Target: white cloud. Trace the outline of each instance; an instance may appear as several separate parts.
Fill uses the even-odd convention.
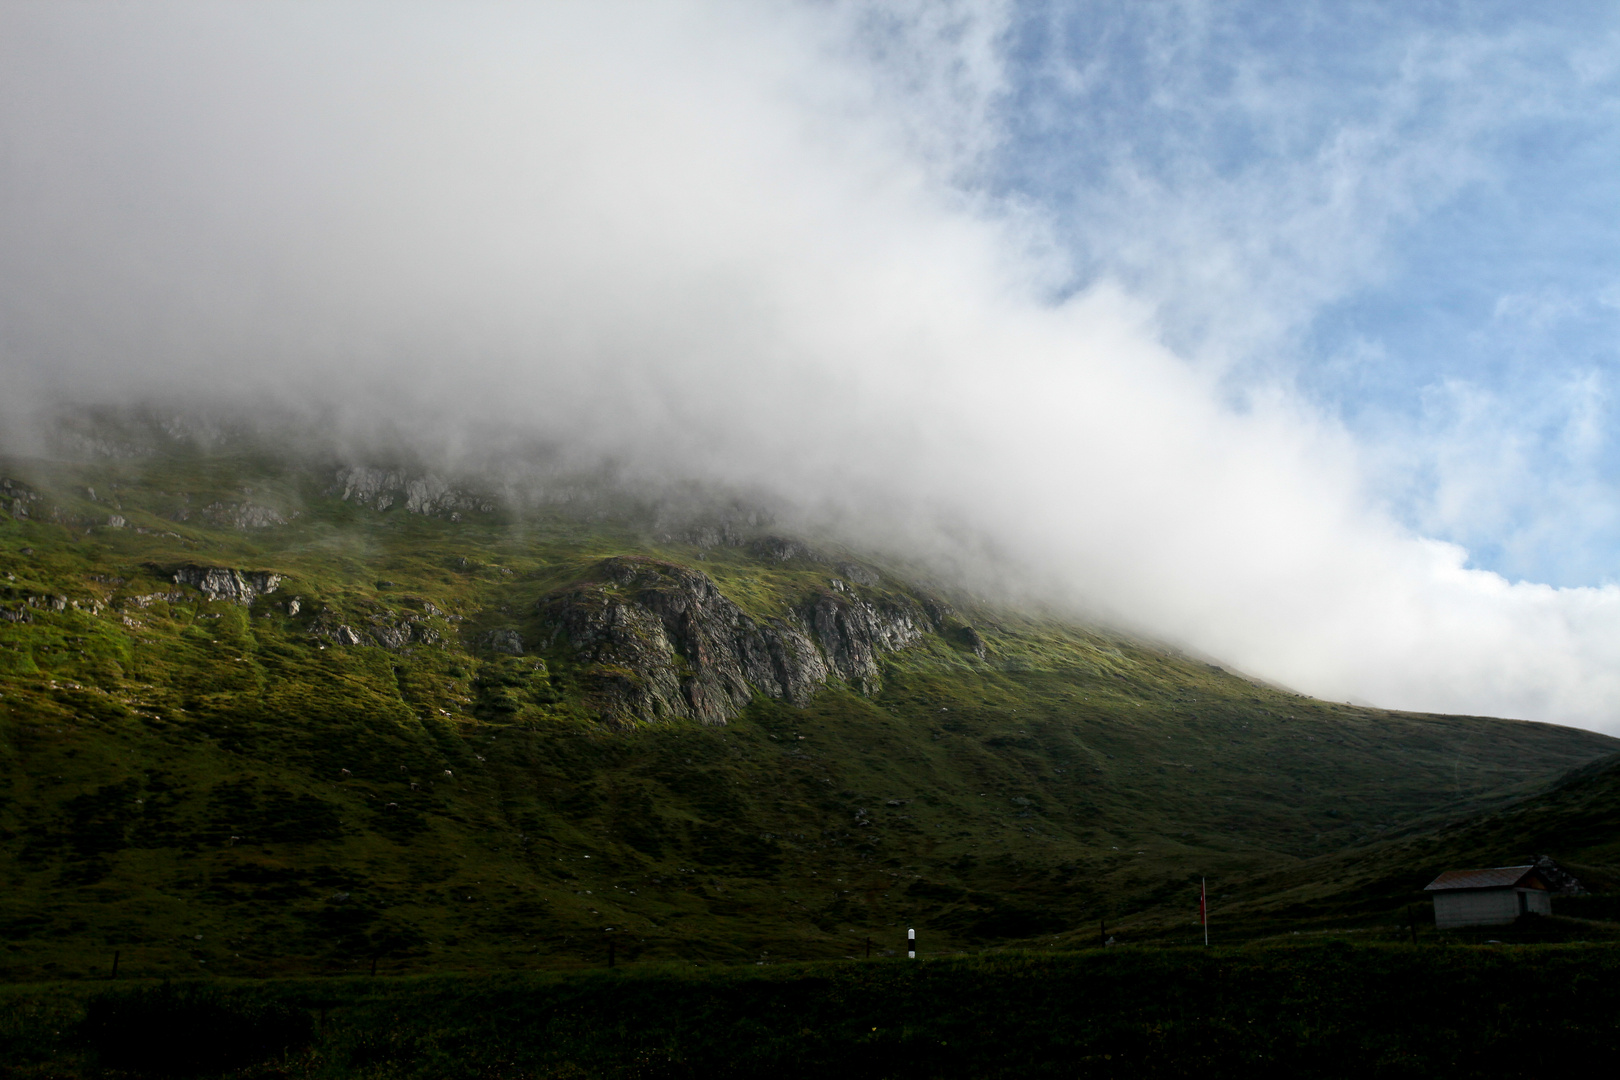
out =
[[[1507,294],[1499,297],[1493,308],[1492,318],[1517,330],[1520,326],[1535,330],[1543,330],[1580,313],[1584,307],[1580,300],[1556,290],[1543,288],[1532,292]]]
[[[964,557],[948,536],[977,536],[1064,603],[1104,611],[1309,692],[1406,707],[1504,713],[1612,727],[1620,687],[1620,589],[1551,589],[1465,568],[1464,552],[1399,528],[1368,493],[1362,451],[1334,424],[1282,391],[1254,392],[1234,411],[1216,378],[1163,345],[1152,305],[1107,278],[1059,305],[1045,302],[1053,272],[1030,215],[1003,217],[956,185],[996,138],[980,131],[999,83],[988,57],[1002,23],[966,9],[891,23],[889,48],[847,38],[874,11],[602,3],[535,7],[12,8],[0,17],[0,131],[9,180],[0,192],[0,368],[8,384],[92,396],[332,404],[357,428],[389,419],[451,444],[490,431],[540,434],[584,457],[614,456],[634,473],[758,486],[869,538]],[[1214,242],[1210,265],[1182,271],[1212,281],[1232,254]],[[917,71],[872,75],[873,58],[901,57]],[[1200,254],[1198,220],[1188,219],[1185,256]],[[1349,237],[1351,216],[1312,234]]]

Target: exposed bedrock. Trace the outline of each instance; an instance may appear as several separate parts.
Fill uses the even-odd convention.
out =
[[[559,637],[587,663],[587,685],[603,715],[624,722],[690,718],[722,725],[738,714],[755,692],[803,705],[834,676],[870,693],[879,687],[879,656],[912,643],[931,627],[921,607],[907,598],[887,596],[874,601],[848,592],[819,594],[782,616],[758,621],[724,596],[707,575],[687,567],[640,557],[615,557],[595,564],[587,579],[543,598],[538,607],[555,643]]]
[[[202,591],[211,600],[223,600],[244,605],[251,604],[256,597],[275,591],[279,584],[284,579],[283,575],[265,571],[244,571],[231,568],[191,565],[177,567],[171,571],[172,580],[178,584],[189,585]]]
[[[401,470],[351,465],[338,471],[335,485],[329,492],[345,500],[384,511],[401,504],[410,514],[443,515],[463,511],[493,512],[495,506],[492,497],[456,488],[445,479],[432,473],[413,473]]]

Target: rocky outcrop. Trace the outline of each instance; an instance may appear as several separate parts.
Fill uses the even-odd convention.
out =
[[[701,548],[740,547],[772,522],[773,516],[767,509],[751,501],[728,499],[717,502],[703,497],[702,492],[679,492],[677,497],[657,500],[653,530],[662,541],[692,545]]]
[[[833,677],[843,678],[867,693],[879,688],[879,655],[914,643],[927,629],[922,608],[903,598],[866,599],[851,592],[821,594],[781,617],[758,621],[724,596],[707,576],[690,568],[646,558],[616,557],[598,563],[585,580],[542,599],[538,609],[555,645],[559,640],[586,664],[587,689],[603,716],[621,722],[688,718],[719,725],[735,717],[756,692],[802,706]]]
[[[310,625],[309,631],[313,636],[323,638],[345,646],[375,646],[400,652],[414,645],[438,645],[444,640],[439,631],[429,624],[409,615],[382,609],[356,613],[365,618],[360,630],[343,621],[343,616],[329,608],[319,614]],[[297,615],[296,600],[288,606],[289,615]],[[354,618],[355,623],[361,623],[360,618]]]
[[[30,486],[22,482],[6,478],[0,478],[0,505],[8,509],[14,518],[29,518],[31,510],[36,510],[41,500],[37,492]]]
[[[338,471],[332,493],[343,499],[384,512],[400,504],[409,512],[427,515],[446,515],[456,518],[459,513],[474,511],[488,513],[496,510],[492,498],[458,489],[442,478],[430,473],[420,474],[355,465]]]
[[[711,724],[724,724],[748,702],[755,686],[770,696],[802,702],[825,682],[828,669],[805,633],[786,623],[769,628],[769,633],[724,596],[705,575],[684,567],[638,558],[613,558],[596,565],[590,579],[540,601],[545,623],[590,665],[586,679],[595,704],[605,716],[623,721],[692,718]]]
[[[287,517],[274,508],[248,502],[238,503],[215,502],[204,509],[202,515],[208,524],[245,530],[265,528],[287,524]]]
[[[1565,896],[1585,895],[1587,891],[1581,882],[1573,875],[1561,867],[1549,855],[1534,856],[1533,862],[1536,872],[1549,887],[1554,895]]]
[[[229,568],[188,565],[170,571],[172,580],[179,584],[192,586],[202,592],[211,600],[223,600],[244,605],[251,604],[255,598],[275,591],[285,576],[267,571],[245,571]]]
[[[950,628],[946,636],[951,640],[972,652],[981,659],[987,659],[989,650],[987,643],[983,637],[974,627],[966,625],[959,625]]]
[[[494,652],[520,657],[524,655],[524,642],[520,633],[510,629],[497,629],[484,634],[480,640],[482,646]]]
[[[795,561],[817,563],[824,561],[818,552],[803,542],[795,539],[767,535],[755,538],[747,542],[745,549],[751,554],[763,560],[784,563]]]
[[[34,622],[29,609],[63,613],[69,610],[99,615],[107,608],[104,602],[97,598],[75,599],[60,595],[24,596],[16,606],[0,604],[0,619],[15,623]]]
[[[880,605],[864,600],[846,590],[822,595],[806,606],[805,614],[815,636],[838,675],[868,693],[875,692],[880,686],[878,660],[881,653],[901,649],[917,641],[928,629],[921,607],[909,602],[888,601]]]
[[[732,545],[742,547],[750,554],[762,560],[780,563],[802,563],[829,567],[848,580],[867,587],[880,585],[881,575],[871,567],[853,561],[834,559],[800,540],[773,535],[763,535]]]
[[[118,602],[118,606],[125,609],[132,608],[144,609],[155,603],[161,602],[168,603],[175,603],[182,602],[185,598],[185,594],[177,592],[155,592],[155,593],[124,596]]]

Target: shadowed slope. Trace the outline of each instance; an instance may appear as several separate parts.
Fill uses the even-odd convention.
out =
[[[1221,884],[1232,900],[1222,914],[1227,932],[1241,937],[1262,936],[1292,926],[1405,925],[1409,904],[1421,911],[1423,920],[1432,924],[1431,898],[1422,895],[1423,887],[1445,870],[1528,864],[1540,856],[1549,857],[1579,880],[1590,895],[1554,898],[1554,914],[1599,922],[1540,928],[1539,934],[1574,938],[1620,938],[1620,854],[1620,756],[1611,755],[1571,772],[1547,791],[1529,795],[1488,813],[1411,825],[1384,842],[1318,857],[1281,872]],[[1492,928],[1491,935],[1500,936],[1508,932]]]

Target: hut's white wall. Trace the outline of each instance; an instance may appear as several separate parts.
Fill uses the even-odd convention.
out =
[[[1525,897],[1523,910],[1534,913],[1551,914],[1550,896],[1546,891],[1538,889],[1477,889],[1452,892],[1437,892],[1434,897],[1436,928],[1443,929],[1474,925],[1495,925],[1511,923],[1521,914],[1520,894]]]

